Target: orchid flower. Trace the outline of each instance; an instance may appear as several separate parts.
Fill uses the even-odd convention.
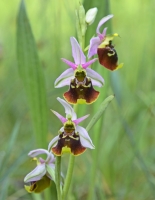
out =
[[[26,183],[30,183],[30,185],[29,186],[25,185],[25,189],[30,193],[34,192],[35,193],[39,193],[43,191],[45,189],[50,186],[50,184],[51,180],[55,181],[55,163],[54,165],[55,160],[54,155],[50,152],[44,149],[38,149],[30,151],[28,155],[33,158],[37,161],[37,167],[32,171],[28,174],[26,176],[24,179],[25,184]],[[34,158],[39,155],[41,154],[46,154],[47,156],[46,160],[39,158],[40,159]]]
[[[51,149],[53,153],[57,156],[61,156],[64,153],[71,153],[74,155],[79,155],[83,153],[86,149],[87,148],[93,149],[95,148],[90,137],[89,136],[85,128],[82,127],[78,125],[81,122],[86,119],[89,115],[87,115],[77,119],[77,116],[72,107],[64,100],[58,97],[57,100],[61,103],[65,110],[66,116],[66,118],[61,115],[55,111],[53,109],[52,111],[59,119],[63,124],[63,126],[61,129],[60,128],[59,135],[54,138],[49,144],[48,149],[49,150]]]
[[[70,87],[68,92],[64,93],[64,96],[65,100],[72,104],[81,103],[85,103],[89,104],[94,102],[98,97],[99,96],[99,92],[95,90],[94,89],[93,87],[94,85],[99,87],[103,86],[104,82],[104,79],[96,72],[88,67],[98,59],[96,58],[91,60],[87,62],[86,63],[86,58],[80,46],[77,41],[74,37],[70,38],[72,49],[72,54],[74,61],[74,63],[70,61],[63,58],[62,57],[62,61],[66,63],[70,68],[64,71],[56,80],[54,84],[57,89],[66,85],[69,85]]]
[[[88,58],[91,58],[93,55],[98,54],[99,61],[101,65],[102,65],[106,68],[112,71],[122,67],[123,65],[123,63],[122,63],[118,65],[118,58],[117,53],[112,44],[112,41],[116,35],[117,36],[119,35],[116,33],[112,35],[107,36],[106,34],[107,28],[104,28],[103,32],[101,34],[100,29],[100,27],[107,21],[113,17],[113,15],[109,15],[101,19],[97,27],[96,32],[98,36],[97,37],[93,37],[90,41],[90,46],[88,52]]]

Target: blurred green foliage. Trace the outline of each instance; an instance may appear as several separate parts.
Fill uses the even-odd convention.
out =
[[[137,0],[118,1],[110,0],[110,13],[114,13],[114,18],[111,20],[113,32],[116,32],[121,36],[113,40],[119,56],[119,61],[124,63],[124,67],[116,72],[109,72],[100,65],[95,66],[105,79],[106,85],[99,90],[103,93],[98,101],[100,102],[107,96],[114,94],[116,97],[104,113],[104,117],[100,123],[103,128],[96,126],[90,132],[90,136],[94,139],[96,133],[100,133],[98,150],[97,167],[94,190],[94,200],[116,200],[114,199],[123,200],[151,200],[155,199],[155,141],[154,137],[155,103],[155,93],[154,89],[155,79],[154,67],[155,59],[155,50],[154,37],[155,33],[154,18],[154,13],[155,1]],[[0,173],[0,199],[14,200],[15,199],[22,199],[27,200],[36,198],[26,193],[23,187],[23,178],[34,166],[33,162],[27,157],[27,153],[32,149],[39,148],[36,144],[26,95],[22,81],[19,76],[17,64],[16,45],[16,19],[20,1],[18,0],[13,0],[8,2],[0,1],[0,107]],[[77,8],[79,1],[63,0],[56,1],[48,0],[36,0],[30,1],[26,0],[27,11],[36,43],[46,82],[46,87],[48,106],[48,132],[47,143],[56,135],[61,124],[50,111],[51,108],[63,114],[63,108],[59,106],[56,97],[62,97],[62,93],[68,88],[54,89],[54,80],[68,67],[59,59],[63,57],[72,60],[70,43],[69,38],[76,35],[75,30],[75,9]],[[92,151],[88,150],[84,154],[76,158],[72,187],[70,190],[70,200],[80,199],[81,200],[86,199],[88,193],[91,168],[93,162],[92,157]],[[93,116],[99,107],[98,102],[92,106],[81,105],[78,111],[78,116],[90,113],[90,118]],[[98,16],[108,14],[102,6],[102,1],[91,1],[85,0],[85,5],[87,9],[96,2],[99,10]],[[90,38],[94,35],[99,19],[98,17],[95,22],[88,30],[88,37],[86,41],[86,47]],[[68,156],[63,157],[63,171],[66,172]],[[90,119],[81,124],[86,127]]]

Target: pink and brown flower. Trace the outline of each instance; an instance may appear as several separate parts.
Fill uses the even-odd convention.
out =
[[[29,183],[29,185],[25,185],[25,189],[30,193],[38,193],[42,192],[42,191],[50,186],[51,181],[54,181],[55,179],[55,159],[53,154],[44,149],[35,149],[37,150],[30,151],[28,155],[33,158],[37,161],[37,167],[32,171],[28,174],[26,176],[24,179],[25,184],[26,183]],[[46,154],[47,156],[46,160],[45,160],[41,158],[38,159],[35,157],[41,154]]]
[[[69,89],[64,95],[65,100],[71,104],[83,103],[90,104],[97,100],[99,94],[100,93],[93,88],[94,85],[99,87],[103,86],[104,82],[104,80],[101,75],[100,75],[92,69],[88,68],[91,64],[97,60],[96,58],[86,62],[86,58],[82,50],[77,41],[74,37],[71,37],[72,55],[74,59],[74,63],[63,58],[62,57],[62,61],[66,63],[70,68],[66,70],[56,79],[55,83],[55,87],[57,88],[62,87],[66,85],[70,85]]]
[[[90,41],[90,44],[88,54],[88,58],[91,58],[93,55],[98,54],[99,61],[101,65],[108,69],[112,71],[122,67],[124,63],[118,64],[118,58],[117,53],[113,45],[112,46],[112,41],[116,35],[117,37],[118,35],[119,34],[107,35],[106,34],[107,28],[104,28],[103,32],[101,34],[100,29],[100,27],[107,21],[113,17],[113,15],[109,15],[101,19],[97,27],[96,32],[98,36],[97,37],[93,37]]]
[[[77,119],[76,113],[75,113],[73,109],[67,102],[62,99],[61,100],[58,96],[57,100],[63,105],[64,109],[65,107],[66,118],[61,115],[55,111],[52,110],[52,111],[60,120],[63,124],[63,127],[60,129],[59,134],[59,135],[54,138],[49,144],[48,150],[49,149],[50,150],[51,149],[53,153],[57,156],[61,156],[64,153],[71,153],[76,156],[82,154],[86,149],[87,148],[94,149],[94,146],[85,128],[82,127],[78,125],[81,122],[89,116],[90,115],[87,115]]]

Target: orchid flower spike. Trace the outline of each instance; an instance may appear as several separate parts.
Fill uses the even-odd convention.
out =
[[[51,150],[56,156],[60,156],[64,153],[71,153],[76,156],[82,154],[86,149],[87,148],[93,149],[95,148],[90,137],[89,137],[88,133],[85,128],[82,127],[78,125],[81,122],[86,119],[89,115],[87,115],[77,119],[77,116],[72,107],[64,100],[58,97],[57,100],[61,103],[65,110],[66,116],[67,117],[64,117],[55,111],[53,109],[52,111],[59,119],[63,124],[63,127],[60,129],[59,134],[58,136],[57,136],[49,143],[48,150]]]
[[[70,86],[69,91],[65,92],[64,95],[65,100],[71,104],[81,103],[85,103],[89,104],[92,103],[97,100],[98,96],[99,96],[99,92],[95,90],[94,89],[93,87],[94,85],[99,87],[103,86],[104,82],[104,80],[101,75],[100,75],[96,72],[88,67],[98,59],[96,58],[91,60],[87,62],[86,63],[86,58],[80,46],[77,41],[74,37],[70,38],[72,49],[72,54],[74,61],[74,63],[70,61],[63,58],[62,57],[62,61],[66,63],[70,68],[64,71],[56,80],[54,84],[56,88],[59,88],[68,85]]]
[[[44,149],[38,149],[30,151],[28,155],[33,158],[33,159],[37,161],[37,167],[32,171],[28,174],[26,176],[24,179],[25,184],[26,183],[30,183],[30,185],[29,186],[25,185],[25,189],[30,193],[39,193],[43,191],[45,189],[50,186],[50,184],[51,180],[55,181],[55,159],[53,154]],[[47,156],[46,160],[39,158],[40,159],[34,158],[39,155],[41,154],[46,154]]]
[[[91,58],[93,55],[98,54],[99,61],[101,65],[102,65],[106,68],[112,71],[122,67],[123,65],[123,63],[122,63],[118,65],[118,58],[117,53],[112,44],[112,41],[116,35],[117,36],[119,35],[116,33],[112,35],[107,36],[106,34],[107,28],[104,28],[103,32],[101,34],[100,29],[100,27],[107,21],[113,17],[113,15],[109,15],[101,19],[98,25],[96,30],[97,36],[98,37],[94,37],[90,40],[90,44],[88,52],[88,58]]]

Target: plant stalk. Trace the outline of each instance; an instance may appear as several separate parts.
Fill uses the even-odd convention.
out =
[[[55,173],[56,188],[57,190],[57,199],[60,200],[61,200],[61,188],[60,190],[61,184],[60,186],[61,182],[61,179],[60,181],[61,177],[61,156],[57,156],[56,158]]]
[[[68,167],[68,169],[65,181],[63,190],[62,195],[62,200],[65,200],[67,196],[68,192],[71,182],[73,171],[74,164],[75,158],[75,156],[71,154],[70,155]]]

